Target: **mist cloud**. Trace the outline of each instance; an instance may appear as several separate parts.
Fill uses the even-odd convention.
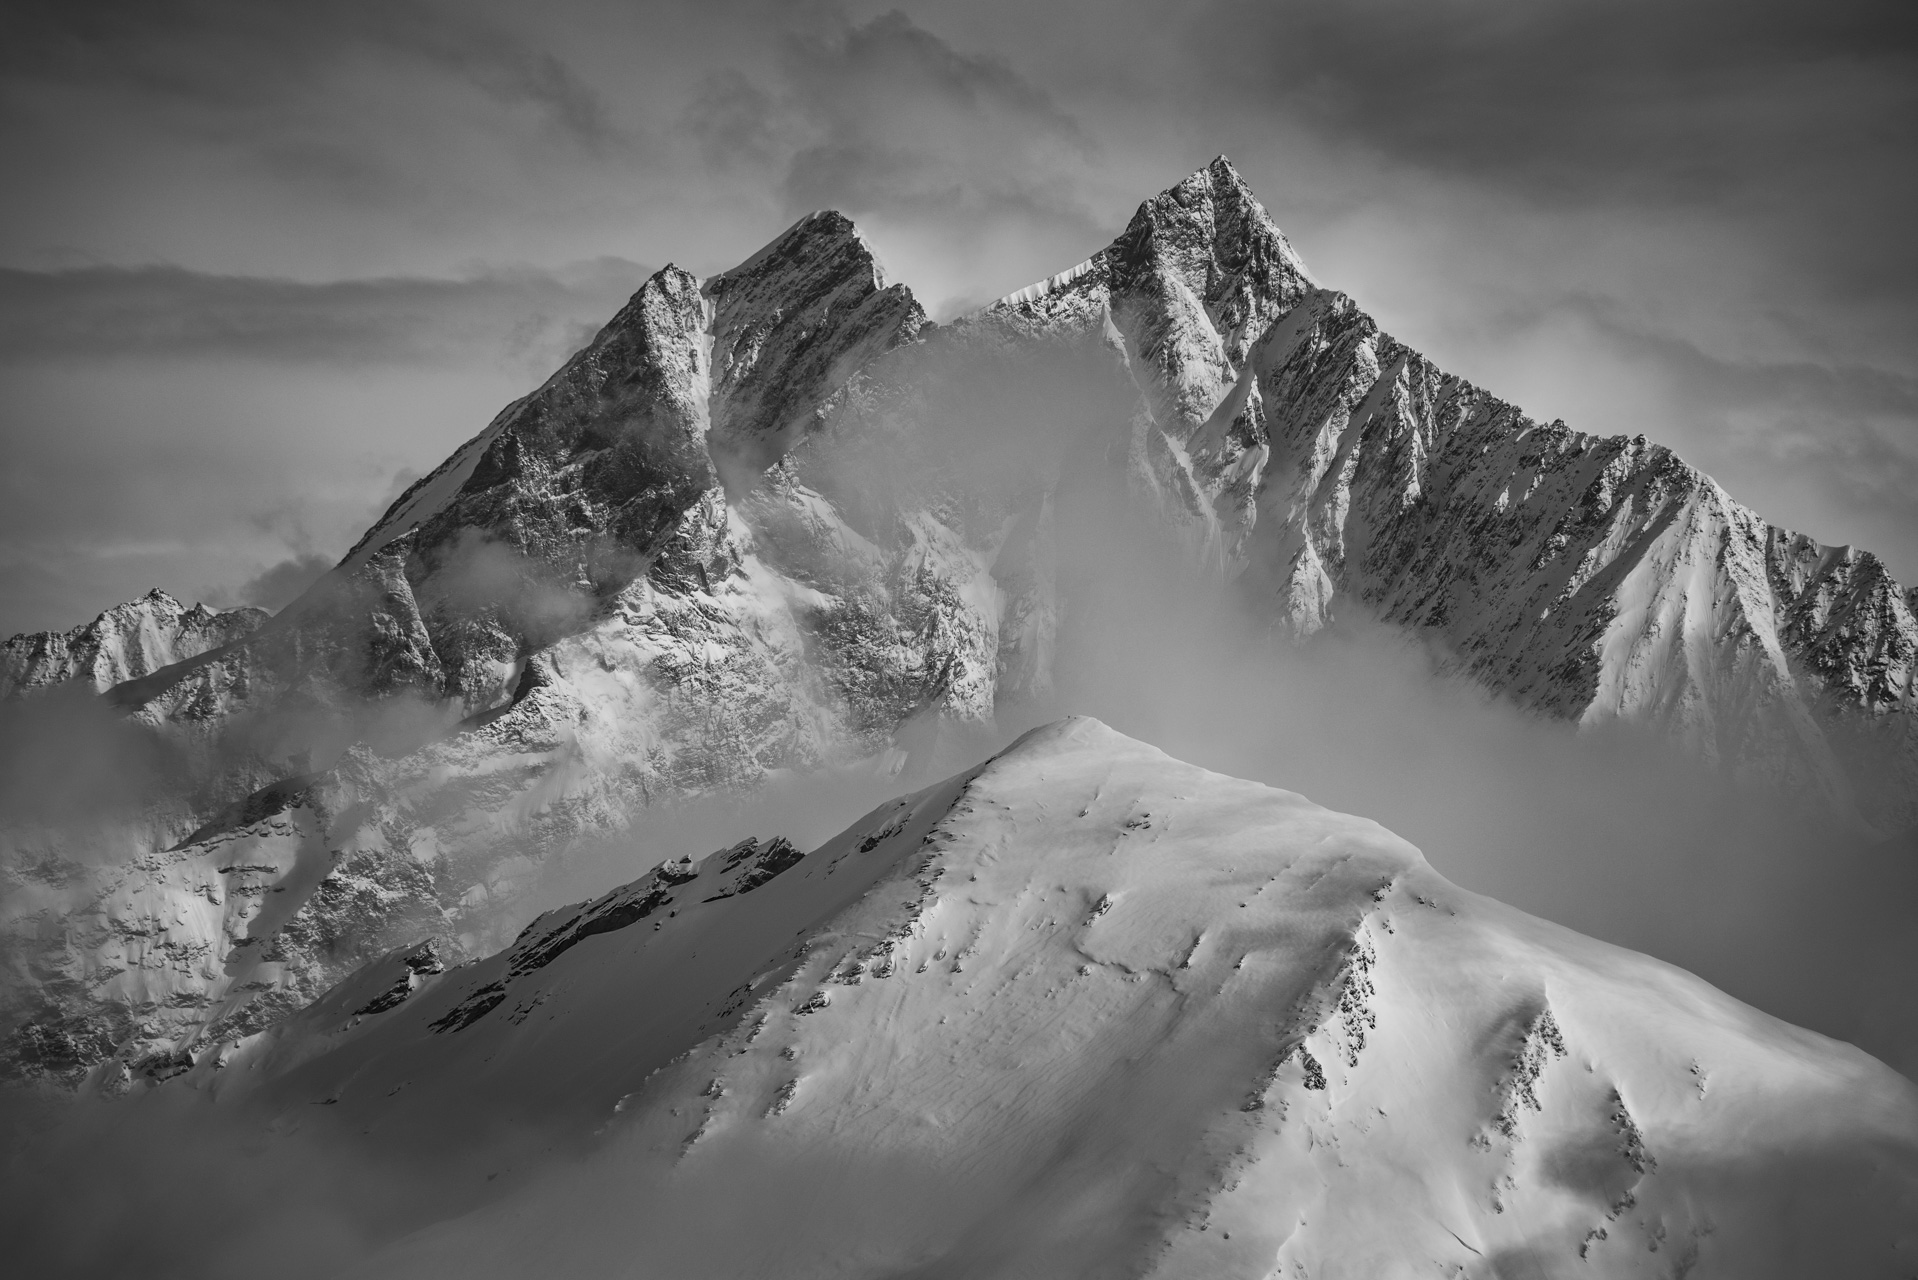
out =
[[[239,1277],[258,1274],[267,1257],[274,1274],[300,1280],[337,1274],[408,1225],[406,1214],[433,1215],[431,1171],[321,1133],[263,1134],[255,1117],[215,1108],[196,1096],[125,1103],[79,1102],[12,1090],[0,1095],[0,1124],[12,1138],[0,1160],[0,1218],[12,1264],[40,1275],[107,1277]],[[504,1137],[485,1153],[505,1163],[520,1151]]]
[[[84,836],[69,840],[62,834],[91,831],[96,824],[110,826],[135,822],[169,783],[179,783],[182,774],[171,754],[151,732],[119,715],[84,687],[62,687],[31,698],[0,702],[0,812],[10,822],[49,833],[43,851],[57,858],[97,859],[99,841]]]
[[[479,355],[523,364],[535,376],[564,360],[644,281],[648,268],[621,259],[607,258],[554,271],[529,268],[487,269],[463,278],[381,278],[312,283],[295,280],[216,275],[168,266],[125,268],[101,266],[49,272],[0,268],[0,361],[209,357],[347,364],[463,363]]]
[[[796,16],[768,11],[765,19],[778,33],[766,74],[749,76],[732,66],[707,74],[682,116],[710,164],[731,173],[754,167],[780,175],[773,192],[787,218],[824,207],[844,211],[871,231],[882,226],[916,239],[935,235],[967,257],[1008,248],[1024,259],[1023,246],[1009,245],[1042,224],[1054,244],[1089,243],[1103,234],[1100,219],[1083,201],[1085,177],[1101,158],[1101,144],[1039,83],[996,54],[962,50],[896,9],[861,23],[823,5]],[[945,272],[921,270],[908,282],[938,314],[986,299]]]
[[[619,137],[598,94],[561,59],[519,34],[468,11],[455,21],[435,5],[414,0],[261,7],[231,0],[164,0],[158,3],[90,0],[64,4],[27,0],[10,7],[0,46],[0,71],[17,80],[84,85],[116,92],[131,88],[181,111],[219,113],[225,120],[197,119],[199,127],[234,128],[233,113],[279,112],[292,97],[319,93],[357,58],[383,58],[452,76],[496,102],[535,108],[556,134],[596,153]]]
[[[860,209],[891,212],[893,208],[1010,201],[1035,210],[1046,207],[1046,189],[1033,180],[1053,167],[1093,158],[1094,145],[1079,123],[1038,86],[998,58],[961,52],[895,10],[862,25],[846,24],[824,35],[796,31],[789,36],[781,58],[798,100],[823,135],[793,155],[783,184],[795,208],[819,207],[822,197]]]
[[[329,557],[309,553],[291,557],[269,567],[237,589],[234,594],[239,603],[276,611],[290,603],[333,567],[334,561]]]
[[[1747,457],[1716,477],[1761,514],[1775,507],[1791,486],[1823,490],[1832,506],[1852,508],[1869,533],[1858,544],[1904,564],[1912,563],[1911,496],[1918,488],[1918,373],[1897,372],[1845,361],[1730,359],[1712,354],[1683,336],[1647,331],[1618,314],[1619,308],[1594,300],[1575,300],[1566,307],[1593,325],[1595,344],[1608,345],[1633,366],[1661,370],[1669,379],[1670,394],[1688,418],[1681,437],[1667,441],[1682,452],[1693,439],[1713,435],[1739,441]]]
[[[1817,6],[1784,2],[1663,4],[1560,0],[1534,4],[1455,0],[1433,4],[1380,0],[1336,6],[1269,6],[1227,0],[1205,6],[1208,26],[1236,30],[1240,39],[1206,43],[1206,57],[1225,72],[1228,89],[1280,102],[1341,135],[1436,171],[1471,169],[1543,194],[1574,199],[1730,199],[1773,182],[1778,154],[1837,147],[1840,152],[1875,152],[1918,139],[1909,106],[1917,94],[1909,75],[1918,56],[1918,23],[1906,6],[1868,2]],[[1884,193],[1904,177],[1882,173],[1873,179]]]

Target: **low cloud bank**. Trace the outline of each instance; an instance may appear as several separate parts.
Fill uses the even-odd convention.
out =
[[[542,374],[584,343],[645,279],[648,269],[625,259],[607,257],[550,270],[530,267],[482,268],[459,278],[389,277],[316,282],[253,276],[219,275],[171,266],[93,266],[46,272],[0,267],[0,362],[205,357],[344,365],[467,364],[480,354]]]

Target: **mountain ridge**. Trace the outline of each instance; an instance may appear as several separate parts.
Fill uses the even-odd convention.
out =
[[[96,694],[161,671],[213,649],[221,648],[259,627],[269,616],[266,610],[251,607],[217,610],[198,603],[189,608],[157,586],[138,600],[118,605],[65,632],[47,631],[17,634],[0,643],[0,699],[30,695],[79,682]]]
[[[89,891],[24,880],[11,905],[13,1073],[102,1082],[173,1070],[195,1044],[268,1026],[368,960],[434,933],[453,956],[494,945],[541,858],[584,834],[621,832],[638,812],[672,797],[752,787],[772,772],[856,761],[894,768],[941,725],[975,732],[1050,697],[1069,615],[1071,523],[1090,508],[1137,511],[1240,592],[1278,633],[1309,637],[1347,613],[1374,614],[1435,644],[1451,667],[1532,711],[1573,723],[1649,723],[1754,784],[1788,787],[1886,828],[1918,820],[1918,739],[1909,728],[1918,643],[1912,600],[1874,558],[1771,528],[1661,446],[1539,423],[1395,342],[1346,296],[1321,287],[1224,157],[1142,205],[1120,237],[1080,266],[937,327],[841,214],[810,214],[735,269],[703,281],[671,265],[654,274],[586,348],[400,497],[327,578],[267,623],[107,690],[130,724],[182,752],[194,781],[74,874]],[[63,847],[33,829],[8,835],[15,865],[66,865]]]

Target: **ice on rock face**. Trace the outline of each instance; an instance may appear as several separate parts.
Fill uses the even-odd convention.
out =
[[[841,214],[810,214],[737,268],[703,281],[673,266],[656,273],[584,349],[398,500],[327,577],[271,621],[250,612],[201,616],[155,596],[63,637],[19,637],[6,645],[4,676],[17,687],[84,675],[134,722],[180,748],[192,778],[103,853],[85,894],[0,922],[33,961],[11,1032],[11,1069],[77,1080],[198,1039],[216,1019],[277,1017],[367,959],[436,935],[452,956],[501,942],[525,868],[581,834],[611,833],[660,800],[755,786],[772,771],[922,755],[925,743],[1048,695],[1071,615],[1061,600],[1061,550],[1075,502],[1138,515],[1287,633],[1309,636],[1356,612],[1430,639],[1457,673],[1532,711],[1567,722],[1652,724],[1746,780],[1818,795],[1835,814],[1891,829],[1918,821],[1918,733],[1911,732],[1918,640],[1913,601],[1874,557],[1770,526],[1659,445],[1540,423],[1394,341],[1348,298],[1317,283],[1235,169],[1222,157],[1140,207],[1119,238],[1075,268],[937,327]],[[202,875],[173,853],[298,780],[315,851],[279,889],[293,946],[236,990],[223,975],[237,944],[218,928],[190,940],[205,956],[107,980],[114,938],[143,927],[110,890],[130,876],[193,919]],[[69,864],[40,832],[7,831],[10,866]]]
[[[1522,1259],[1533,1274],[1643,1275],[1649,1262],[1699,1276],[1885,1275],[1918,1241],[1918,1090],[1862,1053],[1763,1016],[1668,965],[1572,934],[1450,885],[1390,832],[1290,794],[1190,767],[1087,719],[1039,729],[984,765],[881,807],[804,857],[779,841],[748,841],[537,919],[513,946],[472,966],[424,975],[389,956],[297,1016],[172,1080],[266,1126],[297,1122],[443,1163],[446,1222],[416,1222],[362,1274],[591,1272],[610,1238],[646,1240],[648,1265],[667,1275],[881,1276],[919,1270],[1064,1275],[1420,1274]],[[547,1127],[547,1142],[596,1132],[592,1156],[494,1197],[472,1171],[477,1119]],[[366,993],[404,988],[405,1000],[367,1013]]]

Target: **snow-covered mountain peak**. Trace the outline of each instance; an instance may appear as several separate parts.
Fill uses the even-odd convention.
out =
[[[828,257],[843,254],[861,264],[861,269],[870,273],[872,288],[884,289],[891,283],[871,244],[850,218],[837,210],[823,209],[805,214],[759,250],[735,266],[708,279],[706,289],[715,294],[727,288],[729,282],[766,277],[768,260]]]
[[[1296,303],[1314,283],[1298,255],[1236,169],[1222,156],[1140,205],[1124,231],[1112,244],[1075,268],[1011,294],[985,309],[990,312],[1057,317],[1061,304],[1039,305],[1050,294],[1069,293],[1096,307],[1125,308],[1129,301],[1158,310],[1200,306],[1211,328],[1236,334],[1232,364],[1243,363],[1244,342]]]
[[[138,600],[110,607],[90,622],[67,631],[18,634],[0,644],[0,698],[42,692],[80,682],[97,693],[236,641],[260,627],[269,617],[265,610],[247,607],[221,611],[197,603],[189,607],[156,586]]]
[[[1142,204],[1110,253],[1136,272],[1154,261],[1176,276],[1194,295],[1215,301],[1221,312],[1281,310],[1295,303],[1303,287],[1314,283],[1298,255],[1244,179],[1223,155],[1166,191]]]
[[[473,1210],[391,1246],[369,1275],[461,1270],[599,1272],[612,1220],[662,1274],[887,1276],[901,1273],[1210,1276],[1418,1274],[1425,1269],[1639,1277],[1649,1259],[1698,1276],[1884,1275],[1918,1243],[1918,1090],[1862,1053],[1767,1018],[1669,966],[1576,936],[1449,885],[1407,844],[1375,824],[1182,763],[1089,719],[1040,728],[983,765],[881,807],[809,854],[763,839],[676,861],[592,902],[546,913],[499,955],[456,969],[421,951],[395,952],[274,1030],[203,1054],[168,1090],[197,1087],[266,1124],[440,1161],[434,1192]],[[528,1128],[565,1150],[597,1132],[586,1167],[489,1183],[491,1134]]]
[[[1911,593],[1890,580],[1879,563],[1768,524],[1662,446],[1539,422],[1401,344],[1345,295],[1317,285],[1224,157],[1141,206],[1123,236],[1079,267],[1009,295],[965,322],[1008,342],[1105,344],[1117,352],[1142,404],[1122,451],[1133,490],[1205,562],[1238,581],[1246,601],[1295,638],[1320,633],[1343,613],[1385,618],[1432,642],[1443,662],[1527,706],[1566,720],[1655,724],[1741,778],[1770,778],[1887,832],[1918,821],[1918,736],[1908,732],[1918,681],[1918,627]]]
[[[710,480],[704,456],[706,355],[698,337],[706,326],[697,277],[670,265],[653,274],[589,343],[532,393],[508,406],[486,429],[402,495],[342,561],[342,571],[356,570],[403,537],[423,551],[478,533],[534,555],[550,555],[576,540],[555,511],[529,508],[534,491],[553,484],[563,496],[545,501],[546,508],[565,507],[574,496],[601,510],[585,524],[601,527],[617,516],[608,506],[626,507],[624,524],[646,539],[633,520],[646,521],[646,502],[635,504],[632,490],[689,483],[702,487]]]

